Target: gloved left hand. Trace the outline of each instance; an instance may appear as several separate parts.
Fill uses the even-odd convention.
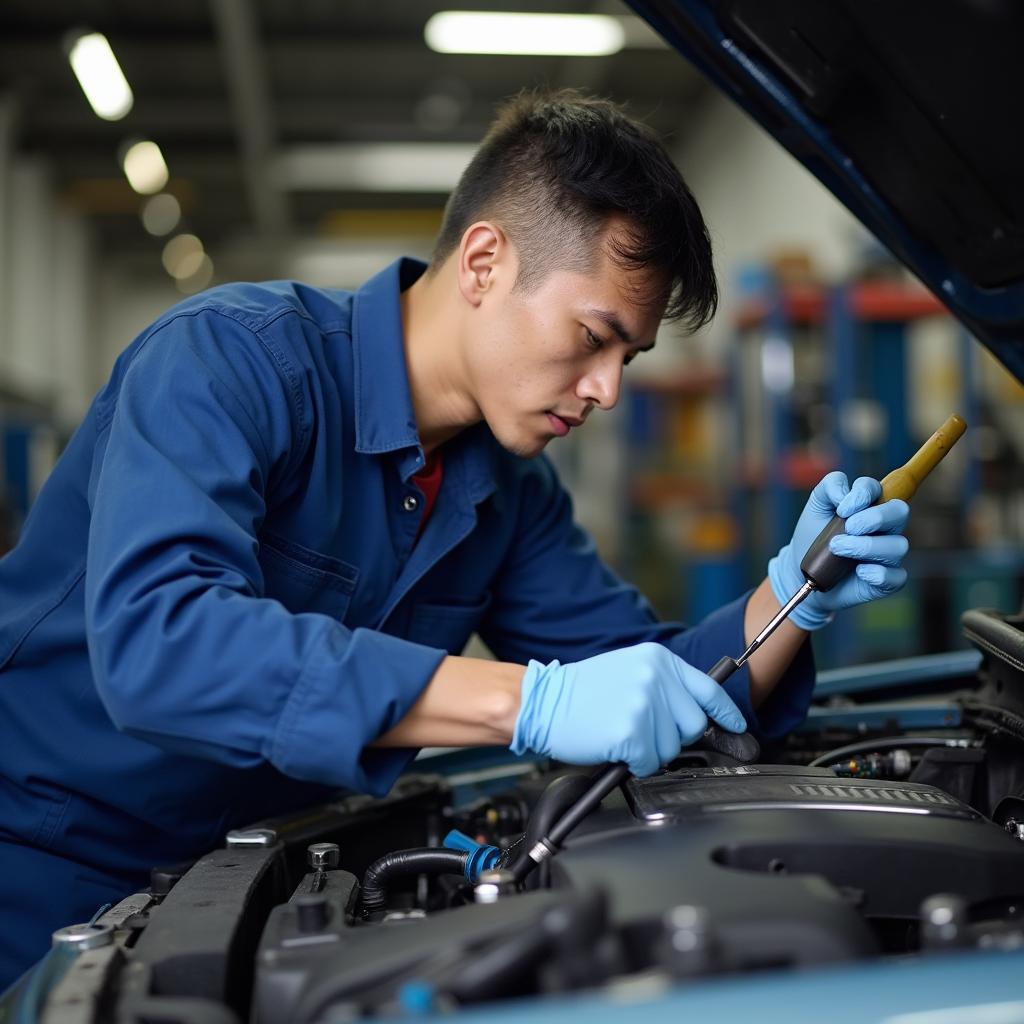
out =
[[[836,611],[895,593],[906,583],[907,572],[899,566],[910,545],[902,533],[909,515],[909,505],[898,498],[877,505],[873,505],[881,496],[881,484],[871,477],[860,477],[850,486],[843,472],[831,472],[815,486],[798,521],[791,541],[769,562],[768,575],[775,597],[784,605],[807,580],[798,567],[809,547],[836,513],[846,519],[845,534],[834,537],[829,544],[832,552],[855,560],[858,564],[849,575],[829,591],[812,593],[788,617],[802,629],[814,630],[828,623]]]

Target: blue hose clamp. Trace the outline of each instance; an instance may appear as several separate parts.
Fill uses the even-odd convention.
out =
[[[475,882],[482,871],[495,867],[500,857],[500,851],[496,846],[480,844],[467,835],[458,830],[452,830],[444,837],[443,846],[449,849],[462,851],[468,854],[464,870],[465,876],[470,882]]]

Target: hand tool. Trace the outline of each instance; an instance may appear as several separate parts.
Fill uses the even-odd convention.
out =
[[[800,567],[806,581],[754,639],[738,658],[724,656],[707,673],[721,684],[747,661],[763,644],[796,607],[813,592],[830,590],[855,568],[856,560],[833,554],[829,546],[831,539],[845,530],[845,520],[836,514],[811,545],[801,561]],[[512,870],[519,882],[537,865],[555,854],[566,837],[608,794],[625,780],[629,773],[626,764],[613,764],[604,769],[590,788],[572,805],[543,838],[514,863]],[[882,493],[875,505],[896,498],[909,502],[920,484],[964,433],[967,423],[954,413],[936,430],[907,463],[891,472],[881,481]],[[700,746],[733,756],[738,760],[749,763],[760,756],[759,742],[749,733],[732,734],[711,723],[698,742]]]
[[[724,657],[707,673],[722,683],[753,654],[801,602],[813,592],[830,590],[853,570],[856,560],[833,554],[830,549],[830,540],[845,531],[845,519],[836,514],[811,545],[801,561],[800,569],[807,580],[755,638],[739,658]],[[892,471],[881,481],[882,493],[875,505],[897,498],[909,502],[922,482],[964,433],[967,423],[959,416],[953,413],[904,465]]]

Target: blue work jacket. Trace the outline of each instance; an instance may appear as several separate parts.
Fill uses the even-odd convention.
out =
[[[221,286],[173,307],[125,349],[31,509],[19,543],[0,563],[0,873],[16,847],[20,872],[58,859],[131,891],[153,864],[177,861],[218,845],[233,826],[316,801],[338,786],[383,795],[416,752],[366,747],[408,712],[446,653],[458,654],[475,630],[503,661],[574,660],[641,641],[658,640],[701,669],[743,648],[743,596],[693,628],[658,622],[645,600],[603,565],[589,537],[573,523],[570,501],[546,457],[524,460],[503,450],[482,423],[444,445],[444,481],[431,517],[417,541],[422,497],[411,477],[424,465],[406,374],[399,296],[425,269],[422,263],[401,259],[353,293],[282,282]],[[807,648],[765,706],[753,713],[744,668],[726,686],[757,733],[778,737],[803,717],[814,677]],[[51,894],[51,926],[81,915],[69,894]]]

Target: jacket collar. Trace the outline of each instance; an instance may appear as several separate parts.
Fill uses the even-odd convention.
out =
[[[405,356],[400,294],[425,272],[427,265],[419,260],[403,256],[365,283],[355,294],[352,336],[355,386],[355,447],[358,452],[368,454],[403,453],[398,459],[398,470],[404,480],[422,467],[424,460],[414,414]],[[446,444],[446,477],[462,476],[465,492],[471,503],[478,503],[495,490],[496,443],[486,425],[481,423],[464,431]]]
[[[369,280],[356,292],[352,343],[354,356],[356,451],[369,454],[380,454],[420,445],[406,368],[399,293],[414,283],[426,269],[426,263],[403,256]]]

